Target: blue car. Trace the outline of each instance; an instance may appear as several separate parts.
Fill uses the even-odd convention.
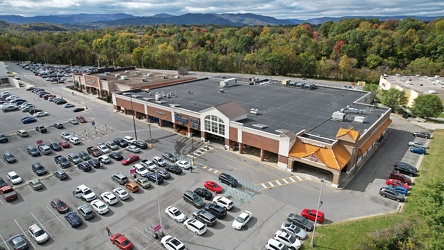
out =
[[[30,119],[26,119],[22,121],[23,124],[27,124],[37,122],[37,119],[33,118],[28,118]]]
[[[418,154],[422,154],[425,155],[426,153],[426,149],[424,148],[410,148],[410,152]]]
[[[74,228],[80,226],[82,224],[82,220],[81,219],[77,214],[78,213],[72,212],[70,212],[65,215],[65,218],[71,226],[72,227]]]
[[[22,118],[21,119],[22,122],[25,120],[33,118],[34,117],[24,117]]]
[[[393,190],[394,190],[399,193],[402,194],[407,195],[408,191],[408,189],[402,186],[397,186],[395,187],[391,185],[388,186],[388,187]]]

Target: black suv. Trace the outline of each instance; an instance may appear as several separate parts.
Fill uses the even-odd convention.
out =
[[[32,170],[35,174],[39,176],[44,175],[48,172],[47,171],[40,163],[35,163],[33,164],[32,165]]]
[[[431,138],[430,133],[423,131],[419,132],[415,132],[412,134],[416,137],[420,137],[428,139]]]
[[[8,137],[6,135],[2,134],[0,134],[0,141],[1,143],[5,143],[9,141]]]
[[[190,203],[195,206],[195,207],[200,208],[204,207],[205,203],[203,199],[195,193],[191,191],[188,190],[184,192],[183,198],[186,202]]]
[[[216,216],[217,219],[223,219],[227,214],[226,210],[222,207],[216,204],[208,203],[205,206],[205,210],[209,212],[215,216]]]
[[[151,173],[146,176],[150,181],[155,183],[162,184],[164,179],[163,178],[162,176],[156,173]]]
[[[403,174],[405,174],[411,176],[416,176],[418,172],[417,168],[414,167],[407,163],[403,162],[396,162],[394,165],[394,170]]]
[[[65,168],[70,167],[71,164],[70,163],[64,156],[60,155],[55,157],[54,158],[54,159],[57,165],[58,165],[62,168]]]
[[[122,138],[117,138],[113,140],[113,142],[122,148],[126,148],[128,145],[127,141],[126,141]]]
[[[85,172],[91,171],[92,168],[91,167],[89,163],[85,161],[86,162],[82,162],[77,165],[77,167]]]
[[[5,152],[3,156],[4,160],[5,160],[9,163],[13,163],[16,162],[16,158],[9,152]]]
[[[195,193],[201,197],[207,200],[211,200],[213,196],[211,192],[208,190],[204,188],[197,188],[194,190],[194,194]]]
[[[238,186],[238,182],[235,178],[230,175],[225,173],[221,173],[218,178],[221,182],[228,185],[232,187],[236,187]]]
[[[138,141],[133,141],[131,144],[136,146],[142,149],[146,149],[148,146],[146,142],[137,140]]]
[[[82,160],[86,161],[91,159],[91,158],[88,153],[87,153],[84,151],[80,151],[78,155]]]
[[[59,144],[55,142],[51,142],[49,145],[51,149],[53,149],[55,151],[61,151],[62,149],[62,148]]]
[[[35,157],[40,155],[40,151],[37,148],[33,146],[28,146],[27,149],[28,154],[29,154],[34,157]]]

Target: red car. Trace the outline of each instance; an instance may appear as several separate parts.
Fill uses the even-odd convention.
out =
[[[323,224],[325,220],[325,216],[323,212],[312,209],[305,209],[301,211],[301,216],[305,217],[305,218],[310,220],[315,221],[316,217],[316,213],[318,213],[317,222]]]
[[[128,157],[123,159],[121,162],[123,165],[127,165],[137,161],[139,160],[139,156],[137,155],[129,155]]]
[[[60,140],[59,145],[64,148],[69,148],[70,146],[70,144],[66,141],[61,141]]]
[[[209,190],[217,193],[221,193],[222,191],[222,187],[218,185],[218,184],[213,181],[207,181],[204,183],[204,187]]]
[[[410,178],[400,173],[396,172],[392,172],[389,177],[389,178],[393,179],[397,179],[403,182],[408,184],[410,187],[412,184],[412,182]]]
[[[394,187],[399,186],[406,187],[404,188],[409,189],[409,185],[408,184],[403,182],[400,180],[396,179],[392,179],[388,178],[386,181],[386,184],[389,185],[393,186]]]
[[[78,116],[77,115],[76,120],[81,123],[86,123],[86,119],[82,116]]]
[[[110,237],[111,242],[118,247],[123,250],[129,250],[133,249],[133,245],[131,241],[130,241],[123,235],[119,233],[115,234]]]
[[[69,211],[69,208],[67,204],[63,201],[57,198],[56,198],[51,201],[51,207],[56,209],[59,213],[65,213]]]

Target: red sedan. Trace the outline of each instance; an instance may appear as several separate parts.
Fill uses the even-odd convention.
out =
[[[406,187],[404,188],[409,189],[409,185],[408,184],[401,181],[402,180],[394,179],[390,179],[390,178],[386,180],[386,184],[389,185],[393,186],[394,187],[399,186]]]
[[[317,221],[319,223],[324,223],[325,217],[324,213],[323,212],[312,209],[305,209],[301,212],[301,216],[302,216],[310,220],[315,221],[316,217],[316,213],[318,214]]]
[[[111,242],[118,247],[123,250],[129,250],[133,249],[133,245],[131,241],[130,241],[123,235],[119,233],[115,234],[110,237]]]
[[[221,193],[222,191],[222,187],[218,185],[218,184],[213,181],[207,181],[204,183],[204,187],[209,190],[217,193]]]
[[[389,178],[393,179],[397,179],[405,183],[406,183],[411,186],[412,184],[412,183],[411,179],[403,174],[396,172],[392,172],[389,177]]]
[[[70,146],[70,144],[66,141],[61,141],[60,140],[59,145],[64,148],[69,148]]]
[[[137,155],[129,155],[128,157],[123,159],[121,162],[123,165],[127,165],[137,161],[139,160],[139,156]]]

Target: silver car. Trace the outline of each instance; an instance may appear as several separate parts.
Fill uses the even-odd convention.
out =
[[[282,231],[284,231],[293,235],[300,240],[304,240],[307,238],[307,234],[304,230],[297,226],[291,223],[287,222],[283,222],[281,226]]]

